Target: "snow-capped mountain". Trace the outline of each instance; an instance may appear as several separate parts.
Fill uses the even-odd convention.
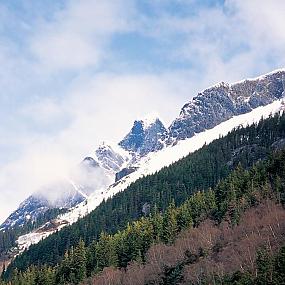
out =
[[[130,154],[117,145],[112,144],[108,144],[104,141],[96,150],[94,156],[95,159],[101,167],[113,174],[119,171],[125,166],[126,166],[128,162],[131,158]]]
[[[247,113],[260,106],[264,106],[269,104],[276,100],[280,99],[284,94],[285,69],[281,70],[278,70],[257,78],[244,80],[233,84],[230,84],[223,82],[209,88],[200,93],[189,102],[184,105],[178,118],[174,120],[169,129],[170,139],[179,140],[192,137],[195,133],[199,133],[207,129],[213,128],[220,123],[238,115]]]
[[[187,155],[222,135],[225,135],[235,127],[259,121],[263,117],[267,117],[272,113],[278,112],[284,108],[284,90],[285,70],[278,70],[254,79],[248,79],[232,84],[222,82],[201,92],[182,107],[180,114],[167,129],[158,118],[151,118],[135,121],[129,133],[116,145],[104,143],[83,160],[83,164],[92,165],[96,172],[83,171],[85,180],[97,182],[96,187],[90,182],[83,201],[72,208],[66,213],[58,217],[56,224],[60,225],[57,229],[67,224],[71,224],[94,209],[105,199],[126,188],[134,181],[145,175],[151,174]],[[48,234],[42,228],[41,230],[32,233],[19,238],[19,243],[21,250],[29,245],[37,242]],[[84,189],[82,181],[74,179],[74,188]],[[48,235],[54,231],[49,230]]]
[[[165,139],[166,139],[168,133],[167,130],[163,124],[158,118],[154,117],[152,118],[148,118],[141,120],[137,120],[135,121],[131,130],[124,138],[123,140],[119,142],[120,146],[127,151],[131,152],[132,154],[140,157],[154,151],[157,151],[163,148]]]
[[[70,177],[65,177],[60,180],[40,189],[21,203],[17,210],[12,213],[4,222],[0,227],[0,230],[5,230],[12,227],[23,226],[28,222],[36,223],[48,209],[69,209],[86,200],[87,197],[98,189],[106,187],[114,182],[116,173],[121,170],[129,159],[126,152],[118,147],[112,147],[103,142],[95,152],[94,157],[85,157],[81,163],[71,171]],[[112,149],[117,148],[117,153]]]
[[[22,226],[29,222],[34,223],[38,221],[47,210],[56,208],[63,209],[68,209],[72,207],[85,200],[84,195],[78,191],[76,191],[70,183],[66,181],[61,181],[49,186],[44,188],[28,197],[28,198],[21,203],[17,210],[12,213],[5,221],[0,228],[2,230],[18,226]],[[47,197],[53,193],[57,194],[52,197]],[[45,194],[49,192],[49,195]]]

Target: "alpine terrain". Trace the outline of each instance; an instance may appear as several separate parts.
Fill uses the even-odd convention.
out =
[[[285,68],[254,78],[234,83],[222,82],[206,89],[187,102],[169,126],[165,126],[158,117],[149,117],[136,120],[124,138],[117,143],[103,143],[74,167],[70,175],[42,188],[22,202],[17,210],[11,214],[1,226],[0,255],[12,262],[3,272],[3,282],[14,280],[12,284],[88,284],[200,284],[204,280],[213,284],[278,284],[284,263],[284,226],[281,221],[284,216],[284,177],[285,118],[283,112],[285,108]],[[224,260],[231,255],[235,247],[244,247],[249,240],[253,245],[247,250],[253,261],[241,269],[239,261],[232,261],[232,268],[227,268]],[[35,283],[16,283],[29,278],[46,280]],[[270,266],[270,276],[264,276],[263,265]],[[246,232],[248,241],[242,233],[248,220],[252,221]],[[271,236],[266,241],[259,236],[265,235],[271,226]],[[239,254],[244,265],[250,258]],[[239,281],[245,279],[247,283],[232,283],[235,277]],[[258,283],[263,277],[273,283]],[[126,283],[126,279],[134,281],[135,275],[138,283]],[[213,268],[219,266],[212,275],[209,268]],[[197,270],[198,266],[204,270],[203,274]],[[173,260],[168,260],[166,256],[173,256]],[[156,259],[156,255],[161,255],[161,260]],[[276,212],[275,219],[270,215]],[[210,237],[214,240],[202,240]]]

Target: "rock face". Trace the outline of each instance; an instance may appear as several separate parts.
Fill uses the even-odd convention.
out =
[[[127,162],[129,158],[127,153],[122,153],[122,150],[118,150],[118,148],[116,145],[115,147],[107,144],[106,143],[102,143],[95,152],[95,156],[101,167],[107,170],[115,173],[121,170],[122,166]]]
[[[119,144],[125,150],[135,154],[139,156],[143,156],[151,152],[159,150],[164,146],[163,142],[167,136],[167,131],[162,122],[157,118],[147,120],[139,120],[135,121],[131,130]]]
[[[17,210],[12,213],[0,227],[0,229],[4,230],[11,227],[22,226],[27,222],[35,222],[43,214],[48,210],[57,208],[64,209],[69,209],[84,201],[88,195],[94,191],[94,187],[91,186],[95,184],[91,179],[97,174],[97,176],[103,176],[104,174],[98,163],[92,157],[86,157],[75,169],[73,175],[74,180],[68,179],[57,181],[40,189],[21,203]],[[82,183],[85,181],[90,182],[90,185]],[[102,183],[102,179],[100,179],[100,183]]]
[[[233,84],[229,84],[223,82],[205,90],[199,94],[186,104],[183,107],[178,118],[174,120],[169,129],[170,141],[184,139],[192,137],[195,134],[211,128],[229,119],[234,116],[249,112],[253,109],[262,106],[272,103],[275,100],[282,98],[284,95],[285,70],[280,70],[255,79],[246,80]]]
[[[137,167],[127,167],[129,168],[124,168],[120,171],[116,173],[115,179],[115,183],[116,182],[122,178],[132,173],[138,169]]]
[[[94,159],[91,157],[85,157],[83,161],[81,163],[82,166],[88,169],[92,168],[99,167],[99,163]]]
[[[30,220],[33,221],[42,213],[44,213],[48,208],[49,210],[49,206],[46,200],[44,201],[36,197],[32,196],[30,196],[30,197],[20,204],[19,208],[9,216],[1,226],[1,229],[5,229],[10,228],[15,226],[19,226],[23,225]]]

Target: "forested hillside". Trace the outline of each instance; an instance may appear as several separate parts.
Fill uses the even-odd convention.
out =
[[[267,162],[259,163],[252,167],[257,162],[267,157],[271,153],[283,147],[285,140],[285,115],[276,115],[255,125],[235,130],[225,137],[215,141],[169,167],[153,175],[145,177],[132,184],[128,189],[103,203],[89,215],[71,226],[66,228],[34,246],[15,259],[11,266],[6,270],[5,277],[10,278],[15,267],[19,272],[26,269],[32,265],[43,266],[41,271],[31,266],[25,274],[38,274],[55,278],[57,283],[49,284],[58,284],[66,282],[77,282],[109,265],[124,267],[132,260],[144,262],[148,248],[154,243],[172,243],[179,232],[193,225],[197,226],[208,217],[218,222],[226,219],[232,224],[238,223],[240,215],[247,207],[253,206],[264,198],[272,196],[281,203],[284,197],[284,152],[276,154]],[[48,284],[50,283],[36,283],[18,283],[21,284]],[[14,283],[17,278],[23,278],[16,273]],[[110,250],[105,252],[104,245]],[[135,220],[140,221],[127,225]],[[75,268],[75,273],[69,268]],[[111,252],[113,256],[107,255]]]
[[[283,221],[285,217],[285,211],[283,207],[269,200],[265,200],[264,202],[247,210],[242,216],[237,226],[233,226],[227,220],[218,225],[209,219],[205,220],[196,228],[191,228],[180,233],[174,243],[168,244],[159,243],[152,245],[146,254],[146,260],[143,264],[140,260],[131,262],[126,268],[107,267],[101,272],[86,280],[81,284],[112,285],[127,285],[134,284],[138,285],[151,284],[179,284],[184,285],[195,284],[233,284],[240,285],[271,284],[277,285],[284,284],[285,278],[285,247],[280,246],[285,244],[285,227]]]
[[[23,273],[15,270],[12,277],[12,284],[77,284],[88,276],[96,274],[107,267],[127,268],[127,271],[105,270],[101,276],[94,277],[90,284],[101,284],[108,277],[108,284],[200,284],[205,281],[207,285],[214,281],[218,284],[232,284],[233,280],[238,284],[278,284],[284,273],[285,268],[279,265],[284,263],[284,248],[275,258],[274,255],[284,244],[285,229],[284,225],[285,211],[283,207],[285,200],[285,150],[273,153],[269,159],[258,163],[254,166],[247,170],[239,165],[227,178],[220,181],[214,189],[196,193],[177,208],[172,201],[163,214],[156,211],[149,215],[131,223],[123,230],[111,235],[102,232],[98,241],[96,239],[87,247],[82,239],[77,246],[67,251],[62,261],[54,267],[42,266],[31,266]],[[266,283],[253,283],[259,279]],[[113,276],[112,280],[107,276]]]

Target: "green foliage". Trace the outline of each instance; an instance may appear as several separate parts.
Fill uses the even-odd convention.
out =
[[[282,247],[275,259],[274,260],[274,278],[275,284],[284,285],[285,285],[285,247]]]
[[[56,274],[56,279],[57,283],[55,284],[63,284],[68,283],[77,284],[85,278],[86,278],[87,264],[87,255],[85,245],[84,243],[81,239],[78,245],[75,249],[71,248],[65,255],[64,258],[61,263],[57,269]]]
[[[164,215],[163,216],[163,224],[162,229],[163,227],[162,236],[162,241],[165,243],[172,243],[174,240],[178,232],[178,212],[175,206],[174,202],[172,202],[167,209]]]
[[[12,276],[13,267],[20,270],[14,274],[17,280],[33,274],[31,264],[38,264],[41,272],[41,265],[52,266],[53,273],[56,277],[56,284],[72,283],[76,284],[85,277],[102,270],[105,266],[126,267],[132,260],[144,262],[146,252],[151,245],[158,242],[172,243],[181,230],[197,225],[209,216],[218,222],[227,219],[233,224],[238,223],[240,215],[244,210],[256,204],[263,197],[276,197],[279,201],[284,201],[285,186],[285,151],[274,153],[268,161],[260,162],[251,167],[256,161],[266,157],[272,150],[272,144],[285,136],[285,115],[274,117],[247,128],[240,128],[232,132],[227,136],[218,140],[154,175],[145,177],[134,183],[127,189],[104,202],[89,215],[76,223],[51,236],[37,245],[33,246],[16,259],[6,272],[6,277]],[[176,268],[168,268],[170,280],[178,280],[181,269]],[[141,210],[144,203],[152,205],[151,212],[148,217],[143,217]],[[252,282],[243,275],[233,277],[240,282]],[[282,255],[277,263],[282,266]],[[246,283],[228,283],[232,284],[248,284]],[[275,276],[272,272],[272,281]]]

